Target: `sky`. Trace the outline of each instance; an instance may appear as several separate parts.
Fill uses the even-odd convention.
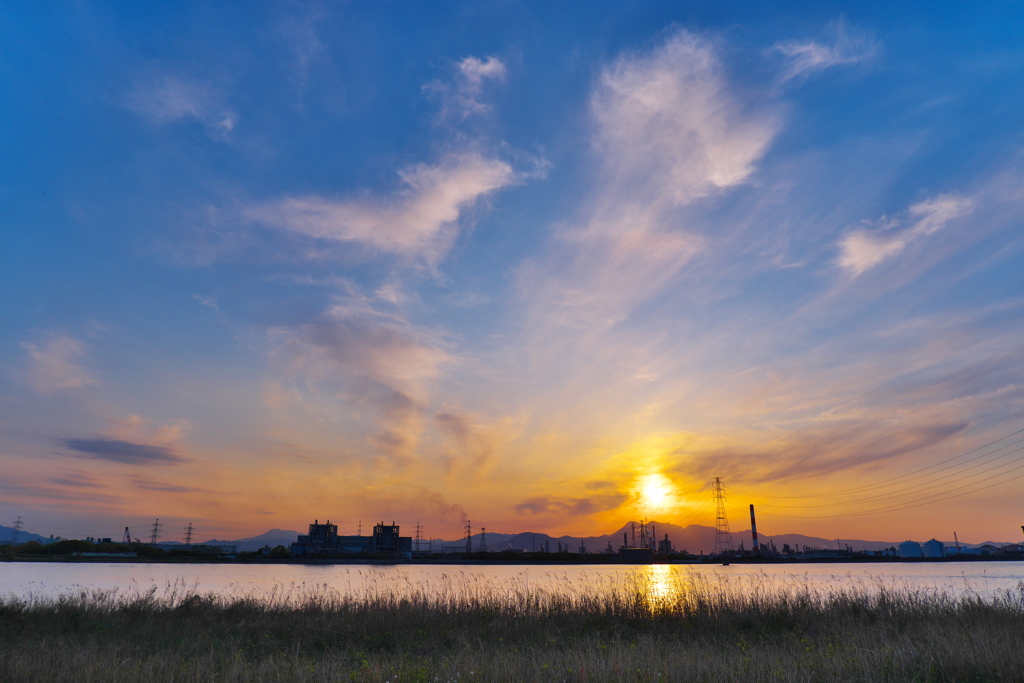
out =
[[[386,519],[433,537],[457,538],[464,527],[585,535],[607,534],[632,519],[715,525],[710,482],[723,479],[732,529],[746,528],[747,504],[756,503],[761,533],[804,533],[828,538],[1018,540],[1024,509],[1024,314],[1024,18],[1019,3],[510,2],[9,3],[0,9],[0,522],[60,536],[144,534],[157,517],[171,541],[191,522],[203,537],[234,538],[331,519],[344,534]]]

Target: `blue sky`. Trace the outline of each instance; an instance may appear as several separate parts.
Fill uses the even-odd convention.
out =
[[[455,535],[467,516],[495,530],[604,533],[630,517],[706,522],[709,478],[721,475],[737,492],[732,503],[763,505],[766,531],[849,536],[946,537],[956,522],[979,539],[1008,537],[1022,516],[1015,451],[941,470],[940,463],[1024,427],[1022,174],[1024,27],[1019,5],[653,3],[237,4],[23,4],[0,9],[0,198],[2,202],[0,368],[0,514],[52,533],[106,532],[159,518],[220,534],[300,527],[313,518],[422,520],[435,535]],[[870,501],[835,493],[903,476],[917,489],[877,489],[899,520]],[[787,509],[781,496],[817,495]]]

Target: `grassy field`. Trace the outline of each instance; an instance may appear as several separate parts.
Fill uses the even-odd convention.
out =
[[[655,585],[635,578],[597,596],[575,588],[549,593],[517,587],[463,586],[449,591],[381,590],[350,599],[328,589],[280,588],[265,594],[224,598],[173,587],[162,593],[77,592],[57,598],[0,599],[0,681],[478,681],[558,680],[571,681],[957,681],[1024,680],[1024,585],[989,600],[895,587],[822,591],[768,582],[742,586],[716,585],[685,574]]]

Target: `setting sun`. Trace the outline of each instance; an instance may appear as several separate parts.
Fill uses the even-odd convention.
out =
[[[660,473],[645,475],[639,479],[637,488],[638,506],[643,513],[655,513],[664,512],[677,503],[673,483],[668,477]]]

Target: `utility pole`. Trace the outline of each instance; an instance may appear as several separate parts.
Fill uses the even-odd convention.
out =
[[[713,494],[716,505],[716,520],[715,555],[733,551],[733,543],[728,521],[726,516],[725,503],[724,485],[719,476],[714,478],[713,485]]]
[[[479,546],[479,552],[488,552],[487,548],[486,537],[485,532],[486,534],[486,528],[481,526],[481,532],[480,537],[481,535]]]
[[[467,518],[466,531],[466,542],[465,553],[472,553],[471,534],[471,522]]]
[[[192,543],[192,537],[194,529],[193,524],[191,521],[185,531],[185,535],[184,540],[185,545],[191,547]]]
[[[160,534],[160,530],[163,525],[159,522],[159,518],[156,518],[152,526],[151,537],[151,544],[155,545],[157,542]]]
[[[18,516],[14,522],[11,534],[11,544],[16,546],[19,535],[23,528],[23,524],[22,517]]]

